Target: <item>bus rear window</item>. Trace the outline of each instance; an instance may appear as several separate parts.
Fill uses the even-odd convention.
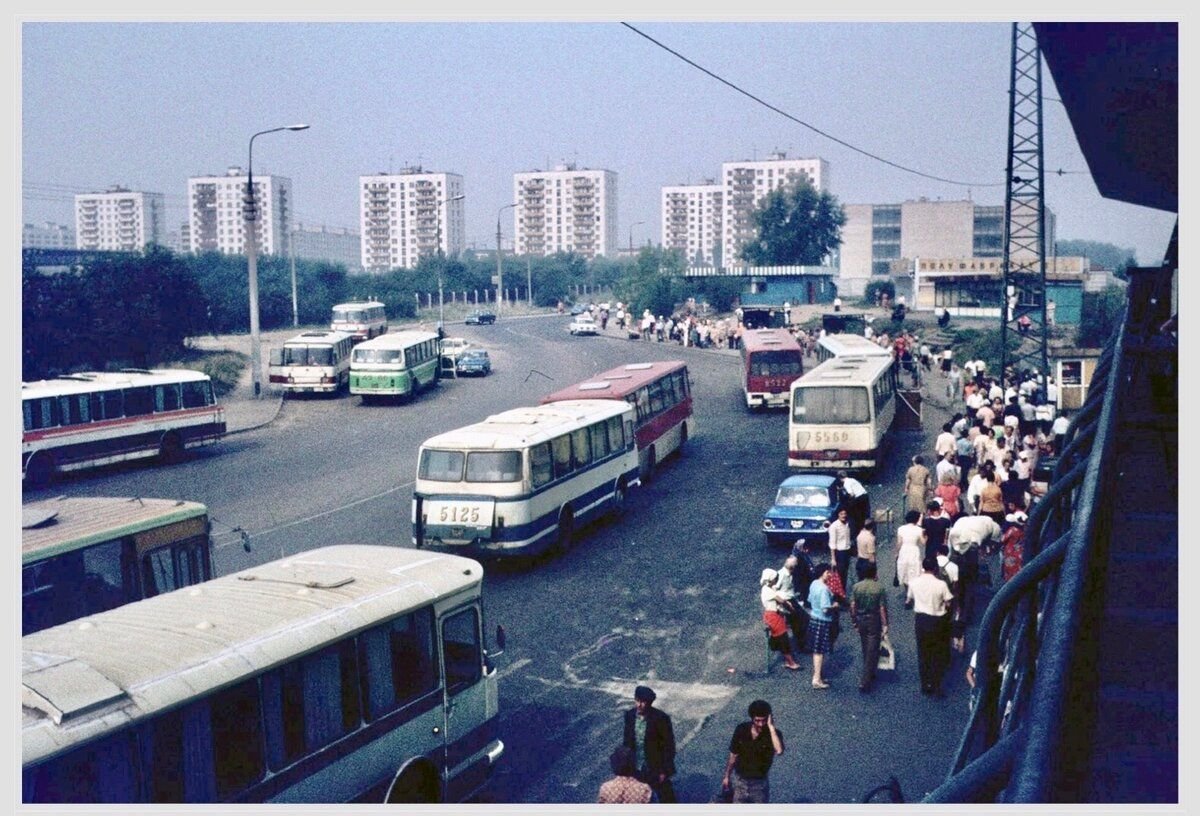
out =
[[[472,452],[467,455],[466,482],[508,482],[519,481],[521,474],[521,454],[517,451],[489,451],[485,452]]]
[[[870,412],[867,388],[862,387],[842,387],[794,388],[792,400],[793,418],[795,422],[805,424],[840,424],[863,423],[870,421]]]
[[[753,353],[750,360],[750,374],[764,376],[776,376],[802,373],[802,366],[799,354],[793,351],[767,351]]]
[[[464,453],[460,451],[443,451],[430,449],[421,451],[418,474],[420,478],[433,481],[454,482],[462,481],[463,477]]]

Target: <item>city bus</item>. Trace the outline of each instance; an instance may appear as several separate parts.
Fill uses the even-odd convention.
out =
[[[333,306],[330,330],[345,332],[352,336],[355,343],[368,340],[387,333],[388,327],[385,305],[379,301],[371,300],[367,301],[344,303]]]
[[[391,546],[339,545],[314,549],[22,637],[22,801],[31,804],[441,802],[465,800],[485,785],[505,748],[498,734],[498,675],[485,648],[481,564],[470,559]]]
[[[820,364],[834,357],[855,356],[891,356],[891,349],[886,349],[862,335],[845,333],[832,334],[828,333],[818,339],[816,355]]]
[[[349,390],[352,395],[361,395],[364,404],[377,397],[408,397],[437,382],[439,350],[437,334],[429,331],[409,330],[379,336],[356,345],[351,353]]]
[[[635,407],[635,435],[639,456],[640,480],[644,483],[650,479],[659,461],[680,450],[695,430],[688,370],[683,361],[658,361],[620,366],[543,397],[542,404],[578,399],[605,399],[624,400]]]
[[[22,464],[24,482],[35,485],[48,483],[59,471],[73,471],[132,459],[157,457],[168,464],[183,459],[186,451],[218,441],[226,432],[224,409],[217,404],[210,378],[201,372],[181,369],[125,369],[119,372],[81,372],[21,385],[23,417]]]
[[[880,452],[895,415],[896,388],[893,363],[891,355],[835,357],[815,367],[792,385],[788,435],[788,466],[817,471],[858,470],[873,476],[880,462]]]
[[[785,329],[779,328],[747,329],[742,335],[741,352],[743,367],[743,385],[747,408],[760,409],[766,407],[782,407],[788,404],[791,384],[803,374],[803,352],[793,335]]]
[[[320,330],[304,332],[286,341],[282,347],[270,351],[269,382],[280,387],[287,393],[322,393],[337,394],[349,381],[353,337],[345,332]]]
[[[206,580],[213,575],[207,506],[196,502],[159,498],[91,497],[60,497],[22,505],[22,634],[26,634]]]
[[[420,447],[412,510],[414,545],[453,548],[489,555],[520,555],[553,549],[561,553],[573,545],[576,528],[606,512],[621,514],[629,487],[640,485],[634,429],[634,407],[620,400],[576,400],[508,410],[474,424],[429,438]]]

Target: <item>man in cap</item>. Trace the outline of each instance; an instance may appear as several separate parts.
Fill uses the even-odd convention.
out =
[[[671,717],[652,705],[657,696],[649,686],[640,685],[635,688],[634,696],[635,706],[624,713],[624,733],[623,744],[634,751],[638,778],[651,786],[661,803],[676,803],[671,778],[675,772],[674,760],[676,749]]]

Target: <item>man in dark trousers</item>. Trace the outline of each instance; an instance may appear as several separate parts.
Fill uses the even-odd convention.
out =
[[[652,706],[657,694],[650,688],[639,684],[634,691],[635,706],[624,713],[624,733],[623,744],[635,752],[638,778],[650,785],[657,795],[659,803],[676,803],[671,779],[675,772],[674,760],[676,748],[671,719],[667,714]]]

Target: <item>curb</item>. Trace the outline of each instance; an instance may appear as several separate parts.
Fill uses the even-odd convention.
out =
[[[262,422],[242,428],[226,431],[226,436],[230,436],[259,429],[268,425],[275,421],[281,412],[285,401],[284,397],[280,396],[274,411],[268,419]]]

